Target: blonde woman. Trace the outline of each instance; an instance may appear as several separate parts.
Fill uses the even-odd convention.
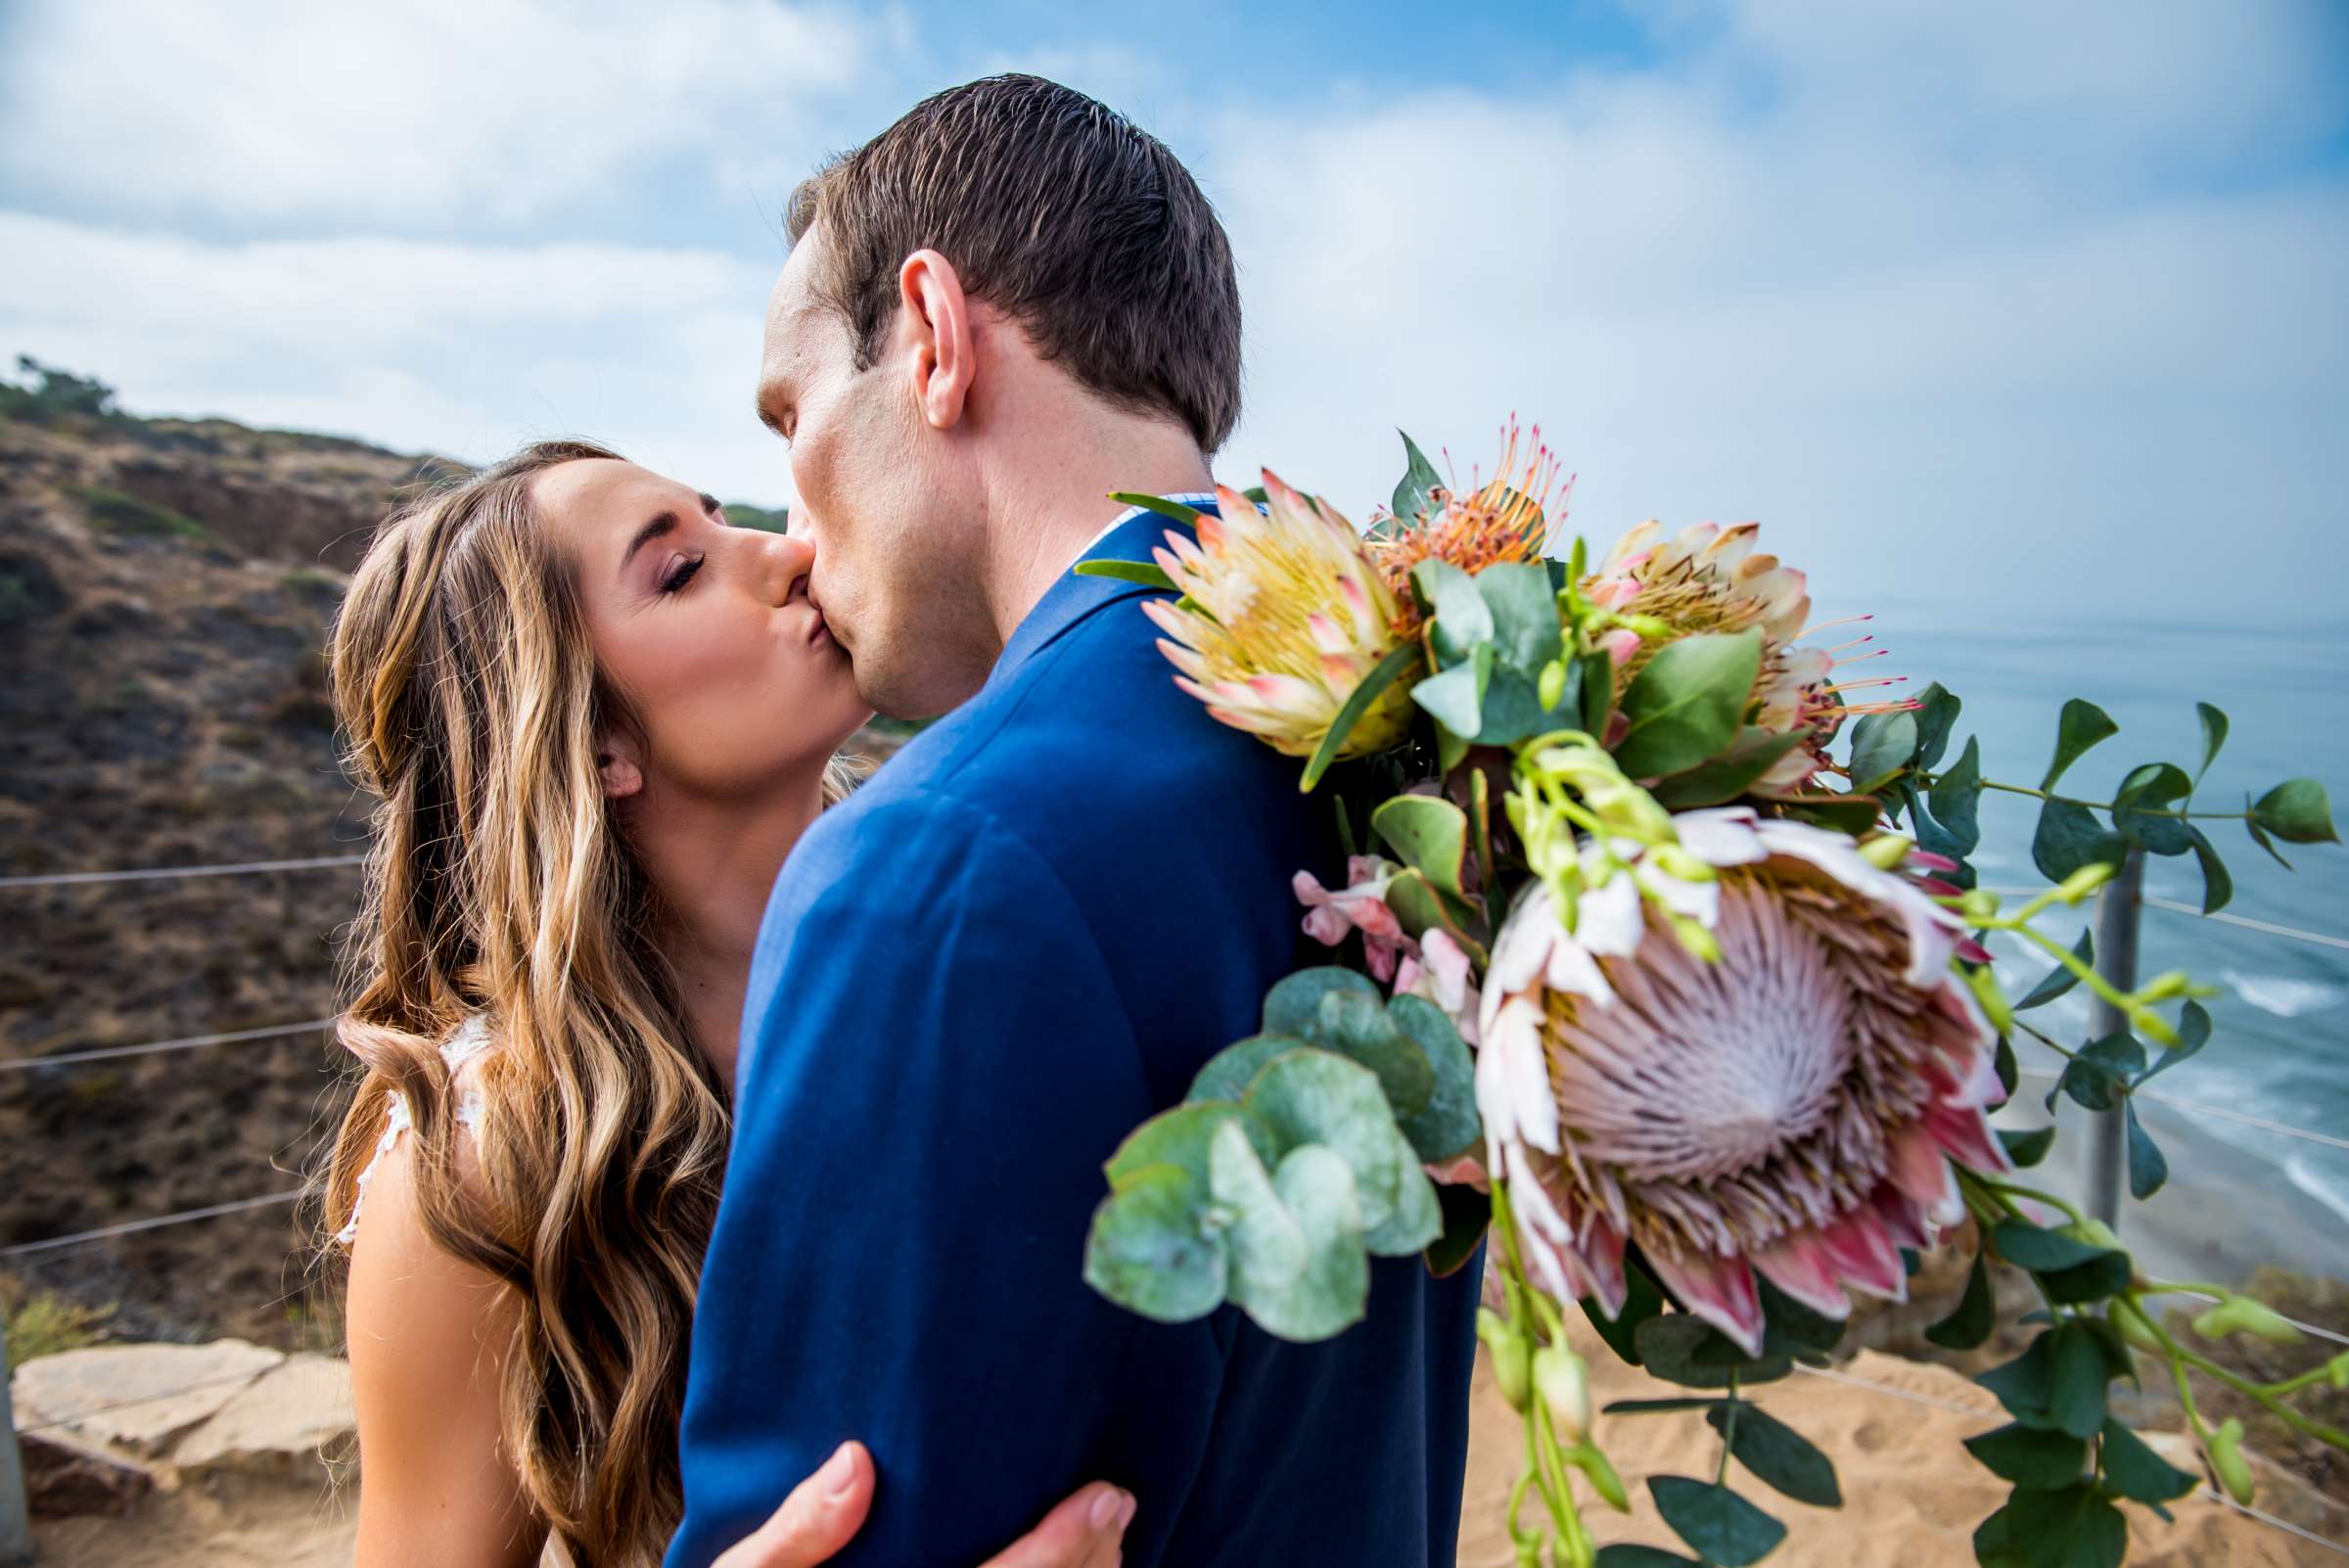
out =
[[[332,682],[353,776],[378,798],[364,906],[347,947],[353,993],[338,1032],[364,1071],[325,1173],[327,1222],[348,1254],[347,1333],[360,1438],[358,1564],[498,1568],[534,1562],[550,1538],[581,1568],[658,1563],[681,1511],[677,1434],[696,1284],[724,1172],[738,1019],[767,889],[798,836],[842,787],[835,752],[864,718],[847,661],[806,593],[811,551],[802,539],[728,526],[714,500],[582,442],[539,443],[389,520],[357,571],[331,636]],[[869,1454],[849,1442],[760,1531],[720,1560],[730,1568],[791,1568],[823,1560],[858,1529],[876,1485]],[[1134,1504],[1124,1492],[1085,1487],[996,1561],[996,1568],[1108,1568]]]

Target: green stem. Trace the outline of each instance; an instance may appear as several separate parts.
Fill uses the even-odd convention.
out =
[[[2254,1401],[2288,1425],[2334,1448],[2349,1452],[2349,1434],[2302,1415],[2277,1398],[2274,1385],[2259,1385],[2182,1346],[2154,1316],[2140,1307],[2138,1311],[2148,1328],[2168,1354],[2183,1401],[2198,1431],[2204,1430],[2187,1390],[2185,1371],[2189,1366]]]
[[[2057,794],[2035,788],[1983,779],[1979,781],[1979,788],[2027,796],[2045,801],[2109,811],[2114,803],[2093,801]],[[2251,814],[2247,811],[2195,811],[2180,809],[2132,807],[2132,814],[2178,818],[2240,820]],[[1941,775],[1919,773],[1914,781],[1923,789],[1939,783]]]
[[[2083,1217],[2080,1211],[2070,1203],[2052,1194],[2037,1189],[1988,1178],[1981,1178],[1990,1189],[2009,1198],[2023,1198],[2044,1203],[2060,1210],[2068,1216],[2074,1223],[2083,1223]],[[2008,1213],[2018,1218],[2026,1218],[2008,1206]]]
[[[1740,1402],[1737,1398],[1737,1385],[1736,1372],[1732,1369],[1728,1375],[1726,1409],[1723,1430],[1723,1445],[1717,1470],[1715,1485],[1719,1487],[1726,1486]]]
[[[2016,1028],[2029,1035],[2041,1043],[2067,1059],[2074,1057],[2077,1053],[2074,1049],[2064,1046],[2035,1027],[2017,1018],[2014,1022]]]

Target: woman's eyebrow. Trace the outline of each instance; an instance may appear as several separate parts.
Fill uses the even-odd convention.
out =
[[[675,530],[679,520],[673,511],[664,511],[654,516],[637,530],[624,550],[620,567],[623,572],[634,555],[641,546]]]

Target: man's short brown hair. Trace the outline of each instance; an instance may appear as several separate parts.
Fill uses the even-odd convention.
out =
[[[1171,150],[1106,107],[1067,87],[1034,76],[1008,73],[949,89],[925,100],[865,145],[833,161],[793,194],[787,223],[794,244],[820,224],[827,247],[814,288],[846,319],[860,369],[871,363],[898,307],[898,271],[907,254],[933,248],[954,264],[966,292],[1017,319],[1036,348],[1096,393],[1125,408],[1173,415],[1212,453],[1227,437],[1238,416],[1241,384],[1239,300],[1228,241],[1211,206]]]

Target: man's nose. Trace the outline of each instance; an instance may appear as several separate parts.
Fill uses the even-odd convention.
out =
[[[767,534],[761,542],[765,593],[770,602],[778,606],[787,602],[807,577],[812,568],[814,552],[808,541],[795,534]]]

